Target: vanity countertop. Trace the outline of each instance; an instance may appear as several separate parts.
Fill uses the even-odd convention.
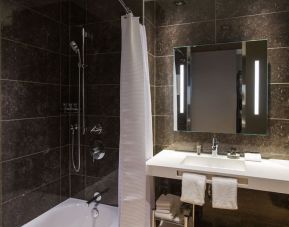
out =
[[[245,161],[243,158],[234,161],[224,156],[219,155],[215,157],[209,154],[202,154],[199,156],[195,153],[170,150],[163,150],[152,158],[146,162],[147,168],[147,175],[166,178],[181,179],[181,174],[184,172],[188,172],[206,175],[209,177],[215,176],[219,176],[237,178],[240,180],[239,187],[244,188],[259,190],[289,194],[289,161],[285,160],[269,159],[264,159],[260,162]],[[227,168],[223,166],[218,167],[209,165],[205,166],[199,165],[197,163],[188,165],[184,160],[191,159],[197,159],[200,158],[219,159],[215,161],[230,162],[232,167],[239,162],[244,165],[244,169],[240,168]],[[209,184],[210,180],[208,180]]]

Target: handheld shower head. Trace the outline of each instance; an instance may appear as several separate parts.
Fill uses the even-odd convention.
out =
[[[78,46],[76,42],[74,41],[72,41],[71,40],[70,45],[72,49],[75,53],[79,53],[79,51],[80,51]]]

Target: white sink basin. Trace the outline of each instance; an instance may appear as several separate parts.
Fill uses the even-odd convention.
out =
[[[216,157],[198,156],[188,156],[183,160],[182,164],[184,165],[191,166],[204,167],[218,169],[223,169],[239,171],[244,171],[246,170],[246,166],[244,161],[243,160],[227,159],[229,158],[220,157]]]

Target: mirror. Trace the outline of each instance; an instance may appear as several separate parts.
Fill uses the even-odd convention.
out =
[[[234,134],[238,133],[247,134],[267,134],[268,98],[268,74],[267,51],[267,41],[265,40],[234,43],[198,46],[180,47],[174,48],[174,57],[175,61],[174,74],[174,127],[175,131],[207,132],[216,133],[227,133]]]

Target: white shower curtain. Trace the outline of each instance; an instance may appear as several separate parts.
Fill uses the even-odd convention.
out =
[[[130,14],[122,17],[122,47],[121,70],[120,93],[120,144],[119,167],[119,215],[120,227],[150,227],[150,215],[151,211],[150,207],[152,198],[150,187],[152,187],[151,180],[146,175],[146,168],[145,163],[153,154],[152,118],[151,109],[151,101],[148,62],[147,49],[147,42],[145,28],[139,23],[139,18]]]

